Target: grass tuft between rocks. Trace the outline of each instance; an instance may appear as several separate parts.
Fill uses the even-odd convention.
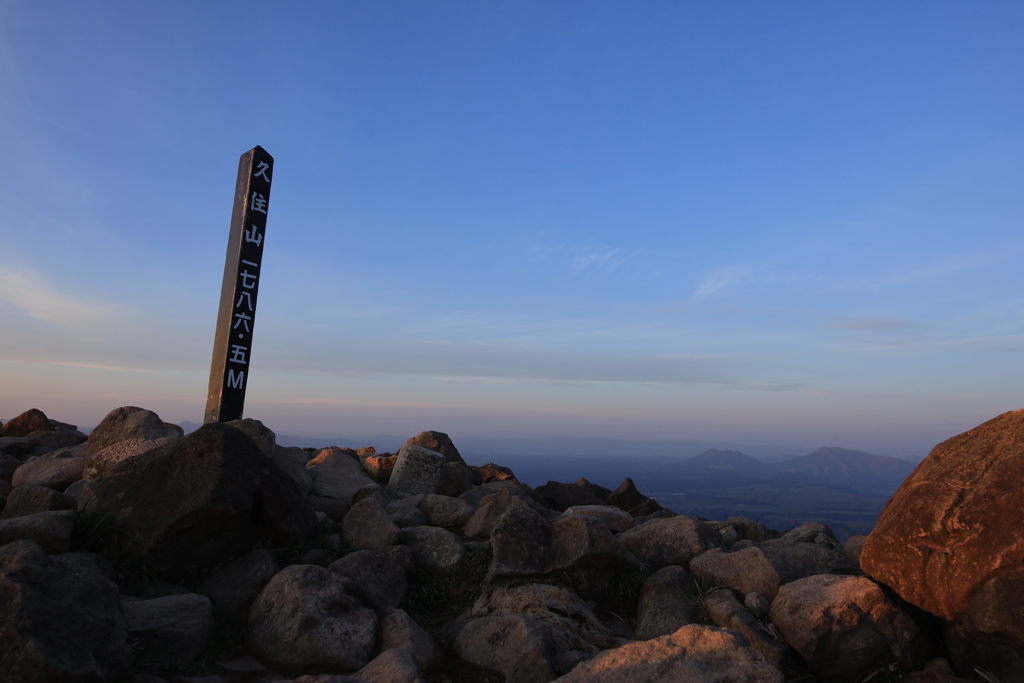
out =
[[[490,544],[482,544],[471,551],[469,557],[447,571],[434,574],[417,570],[410,578],[405,608],[415,621],[428,628],[436,628],[452,620],[470,608],[482,593],[484,581],[491,559],[492,552]]]

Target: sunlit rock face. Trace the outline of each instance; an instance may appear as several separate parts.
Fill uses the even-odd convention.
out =
[[[978,663],[1008,671],[1024,671],[1024,532],[1024,495],[1020,484],[1024,477],[1024,411],[1016,409],[937,445],[893,496],[863,547],[860,560],[863,571],[894,589],[903,599],[949,621],[947,643],[959,668],[968,670]]]

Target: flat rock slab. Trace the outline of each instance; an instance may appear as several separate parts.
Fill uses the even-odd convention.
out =
[[[557,679],[559,683],[720,683],[783,683],[785,679],[783,673],[769,664],[744,636],[735,632],[699,625],[687,625],[669,635],[646,641],[631,643],[601,653],[589,660],[582,662],[568,674]]]

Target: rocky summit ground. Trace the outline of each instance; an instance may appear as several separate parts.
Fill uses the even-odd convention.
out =
[[[581,480],[529,488],[501,465],[467,465],[447,434],[423,431],[391,455],[369,448],[284,449],[265,425],[253,420],[206,425],[189,435],[141,407],[115,408],[88,436],[33,409],[0,426],[0,682],[224,683],[249,681],[319,683],[505,682],[882,683],[1024,682],[1024,411],[1009,412],[937,446],[893,496],[872,533],[840,544],[828,528],[813,522],[782,534],[744,517],[714,522],[665,510],[626,479],[615,491]]]

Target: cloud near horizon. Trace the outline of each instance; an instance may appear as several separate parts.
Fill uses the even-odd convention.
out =
[[[34,319],[63,325],[80,327],[108,320],[116,314],[119,307],[114,304],[76,297],[60,291],[47,278],[31,270],[0,267],[0,302],[4,302],[20,310]]]

